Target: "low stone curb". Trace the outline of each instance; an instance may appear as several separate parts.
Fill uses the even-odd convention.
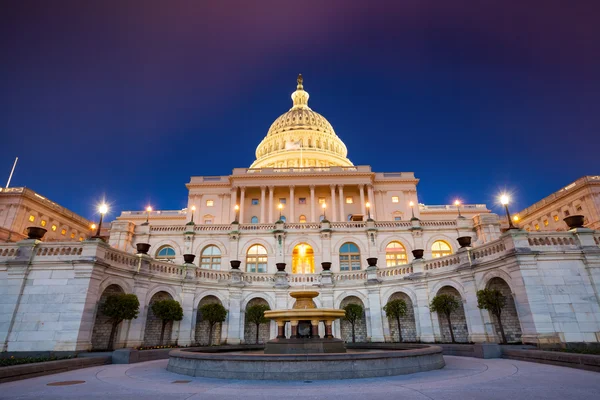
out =
[[[128,348],[115,350],[112,354],[112,364],[129,364],[164,359],[168,359],[170,351],[179,350],[185,350],[200,351],[206,353],[214,353],[228,351],[263,350],[265,345],[227,345],[225,346],[211,346],[199,347],[177,348],[156,349],[148,350],[139,350]]]
[[[105,356],[103,357],[90,357],[51,361],[26,364],[10,366],[0,367],[0,383],[2,383],[59,373],[79,369],[103,365],[111,363],[111,357]]]
[[[552,351],[532,350],[515,350],[503,348],[502,351],[502,358],[554,365],[562,366],[585,370],[591,371],[600,372],[600,355],[581,354]]]

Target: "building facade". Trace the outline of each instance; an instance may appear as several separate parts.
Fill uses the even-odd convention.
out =
[[[250,168],[235,169],[229,176],[193,176],[188,184],[188,208],[174,211],[125,211],[112,223],[108,241],[88,240],[78,243],[46,243],[30,239],[0,246],[0,334],[4,351],[81,351],[107,348],[109,333],[101,305],[112,293],[136,293],[141,305],[138,318],[120,324],[116,346],[157,346],[161,323],[152,313],[151,304],[158,299],[176,299],[184,309],[184,320],[168,325],[166,338],[179,345],[207,344],[209,330],[198,309],[205,303],[220,302],[228,311],[227,320],[213,331],[213,343],[254,343],[257,328],[245,322],[245,311],[251,304],[264,303],[272,309],[292,308],[291,290],[318,290],[317,306],[340,308],[351,302],[362,305],[365,313],[356,328],[357,341],[394,341],[400,328],[404,341],[439,342],[451,340],[447,320],[429,310],[431,299],[442,292],[459,298],[461,306],[452,316],[452,331],[459,342],[498,342],[498,323],[488,312],[477,307],[476,291],[488,287],[502,290],[508,301],[502,319],[509,341],[529,343],[600,342],[600,232],[585,228],[552,233],[511,230],[501,234],[499,218],[483,205],[433,206],[418,203],[417,180],[412,172],[377,173],[368,166],[354,166],[347,157],[347,149],[325,118],[308,108],[308,96],[299,77],[291,109],[277,119],[257,149],[257,158]],[[382,306],[395,297],[404,299],[409,308],[399,327],[387,319]],[[348,341],[351,336],[350,324],[339,320],[333,328],[334,335]],[[277,327],[272,323],[261,326],[259,334],[261,342],[276,336]],[[151,245],[148,254],[137,252],[138,243]]]

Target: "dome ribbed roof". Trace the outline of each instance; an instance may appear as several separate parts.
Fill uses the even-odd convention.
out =
[[[269,129],[267,136],[269,136],[291,130],[310,130],[323,132],[328,134],[335,135],[333,128],[331,125],[323,116],[307,107],[305,108],[293,108],[283,114],[275,120]]]

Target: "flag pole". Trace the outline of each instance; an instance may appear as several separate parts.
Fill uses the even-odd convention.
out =
[[[8,188],[14,172],[18,159],[18,157],[17,156],[14,163],[10,174],[6,185],[6,188]]]

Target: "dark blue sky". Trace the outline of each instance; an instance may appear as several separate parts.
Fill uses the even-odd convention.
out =
[[[445,205],[458,196],[468,203],[494,203],[502,188],[514,192],[515,210],[531,204],[581,176],[599,173],[600,125],[600,2],[591,0],[483,1],[299,1],[53,1],[5,2],[0,13],[0,181],[4,186],[15,156],[20,158],[11,186],[27,186],[82,215],[93,218],[95,202],[104,196],[112,203],[112,218],[122,209],[141,209],[148,203],[165,210],[186,207],[186,183],[191,175],[227,175],[235,167],[248,167],[254,159],[254,151],[275,118],[289,109],[297,73],[303,73],[312,108],[325,116],[348,147],[349,157],[356,165],[370,164],[375,171],[414,171],[419,179],[420,202]]]

